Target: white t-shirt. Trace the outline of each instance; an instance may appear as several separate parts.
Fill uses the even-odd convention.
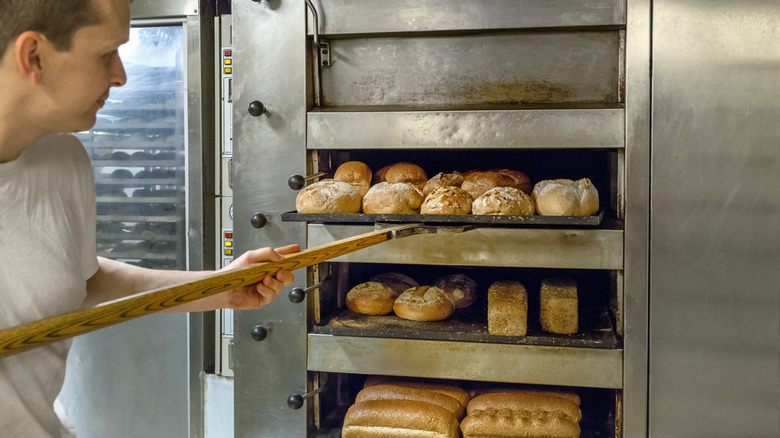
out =
[[[77,309],[86,295],[86,282],[98,269],[95,240],[95,211],[94,175],[88,155],[79,140],[71,134],[58,134],[44,137],[26,148],[19,158],[11,162],[0,164],[0,328],[5,328]],[[0,359],[0,437],[60,437],[60,422],[53,409],[53,403],[62,386],[70,340],[56,343]]]

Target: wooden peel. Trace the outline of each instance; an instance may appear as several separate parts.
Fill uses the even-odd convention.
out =
[[[313,265],[396,238],[430,231],[429,227],[422,227],[418,224],[406,224],[382,229],[308,249],[297,253],[286,255],[282,262],[264,262],[207,276],[191,282],[144,292],[88,309],[79,310],[0,330],[0,358],[18,353],[160,311],[235,288],[253,284],[282,270],[292,271]]]

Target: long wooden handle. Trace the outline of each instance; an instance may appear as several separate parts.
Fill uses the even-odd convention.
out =
[[[96,307],[62,314],[17,326],[0,330],[0,358],[18,353],[166,309],[242,286],[250,285],[261,281],[264,277],[274,275],[281,270],[291,271],[317,264],[394,238],[409,235],[409,233],[395,234],[399,231],[413,229],[416,225],[403,225],[384,229],[341,240],[288,255],[280,262],[263,262],[237,269],[213,274],[191,282],[140,293]]]

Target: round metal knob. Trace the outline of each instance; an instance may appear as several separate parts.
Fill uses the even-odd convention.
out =
[[[250,223],[253,227],[258,229],[262,228],[267,225],[268,221],[267,217],[266,217],[263,213],[257,212],[252,215],[250,219]]]
[[[303,403],[304,399],[302,395],[298,394],[293,394],[288,397],[287,402],[288,407],[295,410],[300,409],[303,405]]]
[[[248,106],[248,110],[249,114],[255,117],[259,117],[267,111],[266,107],[259,101],[252,101]]]
[[[303,176],[299,175],[292,175],[288,180],[288,185],[291,189],[295,190],[299,190],[303,188],[305,185],[305,179]]]
[[[300,303],[304,301],[306,297],[306,292],[303,288],[297,287],[293,288],[292,288],[288,295],[289,300],[294,303]]]
[[[268,329],[258,324],[253,327],[250,333],[251,338],[255,341],[259,342],[265,340],[268,334]]]

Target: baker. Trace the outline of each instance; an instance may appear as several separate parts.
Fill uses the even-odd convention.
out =
[[[140,268],[96,256],[96,205],[92,165],[80,141],[70,133],[90,129],[96,121],[96,112],[104,105],[111,87],[123,86],[127,78],[117,48],[128,40],[130,17],[128,0],[4,0],[0,2],[0,306],[0,328],[6,328],[141,292],[204,277],[209,272],[162,271]],[[0,359],[0,437],[62,437],[60,420],[53,409],[53,402],[61,389],[70,342],[64,341]],[[264,305],[294,279],[290,272],[282,271],[251,286],[242,287],[172,309],[181,312],[202,311],[223,308],[248,309]],[[296,244],[275,249],[263,248],[245,253],[224,269],[232,269],[263,261],[281,261],[284,255],[300,250]]]

